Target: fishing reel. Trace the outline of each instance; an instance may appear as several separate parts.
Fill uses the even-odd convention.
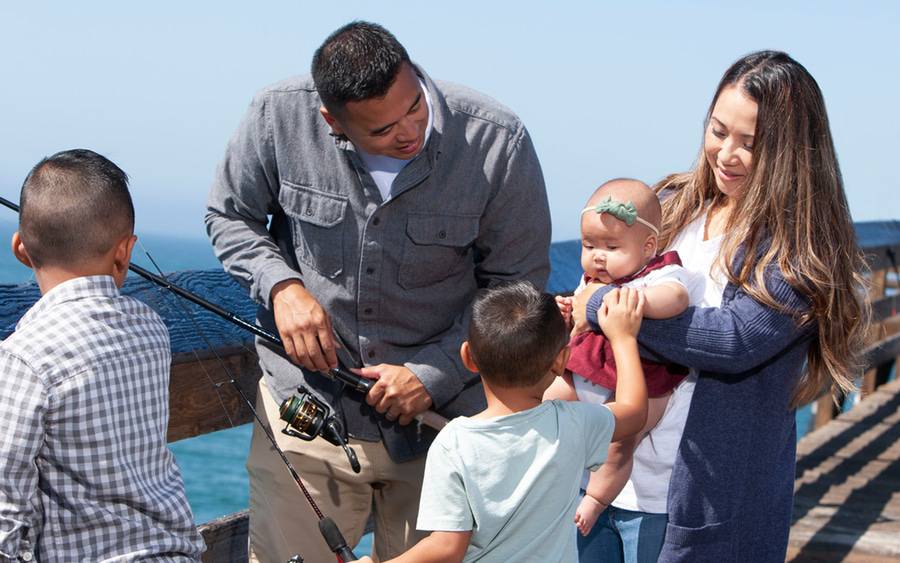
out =
[[[324,402],[313,395],[309,390],[301,386],[296,394],[286,399],[280,406],[280,418],[287,423],[282,432],[287,435],[309,441],[319,436],[336,446],[340,446],[345,452],[352,468],[355,473],[360,473],[361,469],[357,456],[344,437],[344,430],[342,424],[334,415],[331,408]]]

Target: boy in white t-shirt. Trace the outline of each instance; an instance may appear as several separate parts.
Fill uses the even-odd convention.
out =
[[[646,390],[635,338],[642,318],[643,298],[636,290],[625,288],[609,293],[600,312],[600,322],[613,347],[620,368],[615,401],[601,407],[573,402],[541,400],[550,383],[563,373],[568,357],[566,324],[552,296],[540,292],[526,282],[517,282],[480,293],[474,303],[468,338],[459,351],[466,367],[482,376],[488,408],[476,416],[455,418],[439,434],[428,453],[417,527],[433,533],[394,561],[574,561],[577,556],[572,521],[578,501],[579,481],[584,470],[594,470],[604,461],[609,442],[636,434],[645,423],[647,408]]]
[[[593,193],[582,213],[582,267],[585,273],[577,292],[590,283],[615,284],[640,290],[645,298],[644,316],[657,319],[673,317],[684,311],[689,303],[692,277],[683,269],[677,252],[657,253],[657,241],[661,219],[661,208],[657,195],[642,182],[630,179],[616,179],[605,183]],[[572,351],[565,375],[557,379],[547,392],[544,398],[570,400],[602,404],[611,398],[616,387],[617,367],[608,339],[602,334],[577,331],[570,345]],[[601,513],[623,488],[631,473],[633,452],[640,435],[611,446],[607,462],[601,470],[592,475],[576,514],[575,522],[580,532],[586,536]],[[649,396],[648,419],[640,434],[644,434],[656,425],[664,412],[673,390],[688,373],[687,368],[644,361],[643,365]],[[559,306],[567,320],[571,318],[571,298],[556,298]]]

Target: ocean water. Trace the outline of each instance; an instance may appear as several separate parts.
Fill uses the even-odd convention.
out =
[[[249,445],[252,427],[248,424],[229,429],[172,443],[170,447],[181,470],[196,522],[203,523],[224,515],[244,509],[248,506],[248,485],[244,464]],[[148,269],[155,270],[143,250],[149,252],[162,269],[167,272],[185,269],[208,269],[220,267],[205,239],[178,238],[151,234],[140,236],[141,245],[135,250],[134,261]],[[0,247],[0,284],[17,284],[32,281],[31,272],[16,261],[5,245]],[[548,288],[552,291],[563,291],[559,284],[561,278],[577,279],[578,273],[573,276],[565,275],[570,264],[563,264],[562,257],[570,254],[577,245],[572,242],[556,243],[550,255],[554,263],[554,275]],[[813,410],[808,406],[797,411],[797,428],[798,438],[808,432],[813,421]],[[8,241],[15,227],[13,222],[0,220],[0,241]],[[372,537],[368,534],[356,549],[358,555],[370,553]]]

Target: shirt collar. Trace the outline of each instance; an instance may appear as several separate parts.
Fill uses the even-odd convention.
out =
[[[44,312],[55,306],[65,302],[74,301],[90,297],[118,297],[119,291],[112,276],[104,275],[78,277],[68,280],[56,286],[41,297],[26,313],[19,321],[16,326],[17,331],[38,317]]]
[[[423,154],[427,154],[429,160],[433,162],[434,158],[438,151],[439,142],[448,111],[445,100],[438,90],[436,85],[426,73],[416,63],[411,63],[416,74],[425,88],[425,95],[429,110],[429,119],[423,149],[414,157],[407,162],[411,162],[417,159]],[[346,137],[333,135],[336,146],[340,149],[360,153]]]

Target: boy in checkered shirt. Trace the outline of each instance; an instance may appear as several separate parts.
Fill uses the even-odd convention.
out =
[[[32,268],[43,297],[20,319],[15,331],[0,346],[0,560],[39,561],[197,561],[204,548],[187,502],[180,473],[166,445],[170,351],[167,329],[157,314],[141,302],[120,294],[136,238],[133,234],[134,212],[124,172],[104,157],[89,150],[69,150],[44,159],[31,170],[22,187],[19,231],[12,236],[13,252],[20,261]]]

